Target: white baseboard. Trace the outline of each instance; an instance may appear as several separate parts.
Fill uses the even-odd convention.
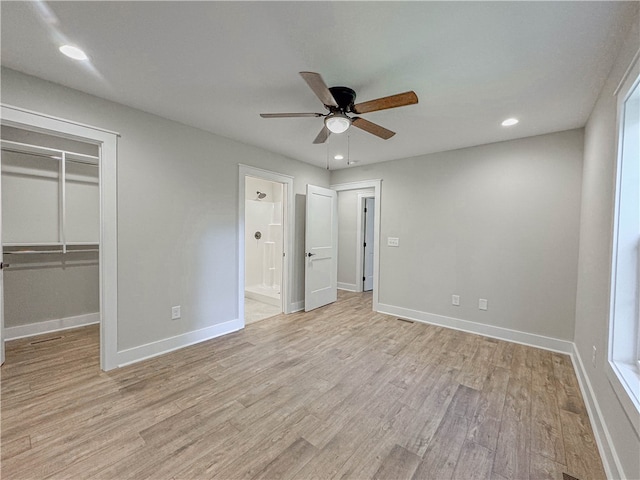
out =
[[[356,292],[358,287],[354,284],[347,283],[343,282],[338,282],[337,284],[337,288],[341,290],[343,290],[351,292]]]
[[[290,313],[293,313],[298,312],[304,310],[304,301],[300,301],[296,302],[292,302],[291,305]]]
[[[92,313],[58,319],[54,319],[30,324],[8,327],[4,329],[4,340],[10,340],[49,333],[99,323],[100,321],[100,312]]]
[[[381,313],[392,315],[425,323],[437,325],[494,338],[527,345],[570,355],[573,353],[573,342],[515,330],[434,314],[404,308],[380,303],[377,311]]]
[[[240,318],[198,330],[189,332],[179,335],[125,350],[119,351],[117,363],[119,367],[131,364],[167,353],[198,343],[240,330],[245,326]]]
[[[583,398],[585,399],[585,404],[601,457],[603,461],[603,465],[608,479],[614,479],[623,478],[624,473],[609,432],[603,419],[603,416],[583,362],[577,348],[574,343],[571,356]]]

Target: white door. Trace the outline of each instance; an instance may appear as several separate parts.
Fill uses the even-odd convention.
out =
[[[333,302],[337,300],[337,231],[338,227],[337,204],[337,191],[307,184],[306,207],[305,250],[305,311],[309,311]]]
[[[364,223],[364,231],[365,233],[363,262],[364,260],[363,277],[364,284],[363,287],[363,291],[371,291],[373,287],[374,241],[374,228],[375,198],[365,198]]]

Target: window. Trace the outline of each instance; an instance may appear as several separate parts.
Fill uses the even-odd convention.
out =
[[[627,412],[634,419],[640,412],[640,78],[637,74],[627,79],[618,93],[619,133],[618,163],[616,189],[616,201],[612,266],[609,361],[611,382]]]

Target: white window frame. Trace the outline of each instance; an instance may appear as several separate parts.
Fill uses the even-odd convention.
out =
[[[625,129],[625,108],[629,99],[636,89],[640,89],[640,64],[636,57],[616,90],[617,100],[617,130],[618,134],[617,151],[617,161],[612,251],[612,263],[610,293],[608,361],[605,370],[610,383],[638,435],[640,435],[640,321],[637,310],[634,319],[624,315],[616,316],[616,301],[618,274],[618,249],[620,225],[620,209],[622,193],[623,158],[625,158],[625,134],[629,134],[629,129]],[[640,279],[640,253],[638,259],[638,274]],[[638,247],[640,250],[640,232],[638,232]],[[636,295],[640,295],[640,291],[636,291]]]

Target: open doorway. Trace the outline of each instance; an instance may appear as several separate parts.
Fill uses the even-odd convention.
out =
[[[282,313],[289,313],[291,309],[291,298],[290,279],[292,278],[290,257],[292,237],[290,233],[293,178],[288,176],[244,165],[239,165],[239,231],[240,249],[238,299],[239,318],[243,319],[245,325]]]
[[[250,176],[245,176],[245,285],[244,289],[245,303],[245,325],[279,314],[283,312],[282,292],[284,240],[283,217],[283,202],[284,184]]]
[[[338,192],[338,215],[339,219],[338,238],[338,255],[339,259],[338,276],[338,289],[354,292],[372,292],[373,301],[372,305],[375,312],[378,308],[380,213],[380,198],[381,180],[367,180],[358,182],[332,185],[331,188]]]
[[[8,216],[1,221],[6,231],[0,229],[0,237],[8,255],[4,256],[0,248],[2,267],[15,268],[7,285],[23,297],[25,285],[40,287],[46,284],[49,297],[58,303],[58,309],[46,307],[46,311],[56,310],[56,318],[44,319],[32,301],[27,309],[10,305],[11,325],[5,330],[4,300],[0,294],[0,347],[8,334],[13,338],[51,332],[85,323],[99,324],[100,368],[107,371],[118,366],[117,335],[117,239],[116,159],[117,134],[41,114],[2,105],[3,151],[3,195],[12,211],[0,208]],[[81,288],[90,287],[89,303],[67,302],[55,296],[62,280],[49,278],[54,270],[68,281],[69,291],[80,293]],[[79,315],[67,314],[70,303],[77,307]],[[4,268],[0,270],[0,286],[4,289]],[[43,300],[46,296],[40,290],[35,298]],[[86,273],[93,280],[86,282],[82,278]],[[4,362],[4,351],[2,347],[0,357]],[[73,271],[69,262],[75,263]],[[33,217],[27,222],[28,213]]]
[[[2,153],[1,160],[2,200],[1,204],[3,264],[4,332],[6,340],[46,334],[47,338],[38,341],[52,341],[63,338],[61,330],[100,323],[99,286],[99,256],[100,204],[98,167],[99,149],[96,145],[5,125],[2,129]]]

